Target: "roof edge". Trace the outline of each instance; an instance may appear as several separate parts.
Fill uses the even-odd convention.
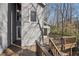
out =
[[[44,8],[46,4],[44,3],[38,3],[40,6]]]

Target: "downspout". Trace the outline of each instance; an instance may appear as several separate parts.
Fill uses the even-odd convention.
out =
[[[40,32],[41,30],[41,35],[42,39],[40,41],[43,46],[44,42],[43,32],[42,28],[43,29],[40,24],[39,19],[37,15],[37,8],[36,10],[36,16],[38,23],[37,23],[39,26]],[[38,8],[38,5],[37,6]]]

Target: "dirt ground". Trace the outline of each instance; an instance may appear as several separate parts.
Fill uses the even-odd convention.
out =
[[[0,56],[35,56],[36,54],[36,50],[35,46],[29,47],[28,47],[25,49],[20,48],[13,45],[11,45],[11,46],[4,50],[4,51]]]

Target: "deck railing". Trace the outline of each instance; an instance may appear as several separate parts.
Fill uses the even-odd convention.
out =
[[[62,56],[61,52],[59,50],[55,44],[52,39],[49,39],[49,46],[54,56]]]
[[[63,39],[65,43],[63,44],[65,49],[73,48],[77,46],[76,45],[77,40],[75,36],[67,36],[69,37],[65,36],[64,35]]]
[[[36,42],[36,55],[39,56],[52,56],[45,48],[45,47],[41,45],[37,40]]]

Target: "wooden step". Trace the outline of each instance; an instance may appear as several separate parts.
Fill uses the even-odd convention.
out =
[[[69,56],[69,54],[68,53],[60,52],[62,56]]]

